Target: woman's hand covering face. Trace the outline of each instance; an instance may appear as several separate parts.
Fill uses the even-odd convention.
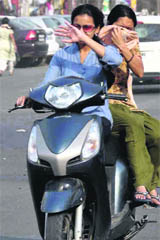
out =
[[[111,37],[112,39],[112,35],[113,25],[107,25],[109,26],[105,26],[102,28],[101,29],[98,35],[99,37],[104,43],[109,44],[113,44]]]
[[[71,43],[83,41],[83,39],[85,35],[85,34],[82,27],[80,30],[66,21],[66,26],[59,26],[59,28],[54,31],[56,36],[60,36],[65,38],[61,40],[64,42],[67,43]]]
[[[138,36],[136,32],[134,31],[129,30],[125,28],[114,25],[109,25],[104,27],[100,30],[99,37],[105,44],[113,44],[117,46],[117,47],[121,45],[126,44],[129,49],[130,49],[135,46],[138,42]]]

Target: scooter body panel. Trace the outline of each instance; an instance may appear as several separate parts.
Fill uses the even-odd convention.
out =
[[[63,116],[58,116],[58,120],[55,116],[49,118],[38,121],[35,124],[37,128],[37,145],[38,155],[39,159],[42,159],[48,163],[52,168],[53,172],[55,176],[65,176],[68,162],[76,157],[81,155],[82,148],[86,138],[91,125],[94,119],[100,119],[99,117],[86,115],[70,114],[69,119],[74,122],[75,122],[74,127],[68,123],[68,116],[61,115]],[[66,138],[67,125],[68,127],[69,133]],[[66,126],[66,130],[63,131],[62,125]]]
[[[91,201],[97,201],[97,210],[95,232],[95,240],[104,239],[104,236],[108,235],[110,227],[111,220],[109,202],[108,193],[106,190],[106,178],[104,168],[102,164],[103,152],[103,144],[101,144],[101,148],[99,153],[93,158],[88,160],[82,161],[80,157],[82,147],[89,131],[91,123],[96,119],[100,126],[100,134],[102,134],[102,122],[100,117],[96,116],[90,116],[84,115],[86,125],[84,127],[77,136],[75,145],[71,145],[66,149],[70,148],[72,156],[68,156],[66,159],[66,151],[60,154],[56,154],[52,152],[45,148],[46,146],[38,121],[36,123],[38,131],[37,138],[37,142],[39,161],[37,164],[32,164],[28,158],[28,164],[29,176],[34,202],[35,207],[40,231],[43,237],[44,231],[43,229],[45,220],[44,213],[37,208],[37,204],[41,209],[41,202],[43,195],[45,191],[45,187],[48,182],[49,177],[53,184],[64,176],[72,176],[83,181],[89,192],[88,196]],[[51,169],[49,176],[45,175],[46,171],[44,169],[44,179],[40,177],[39,179],[35,179],[35,174],[39,176],[39,170],[41,173],[41,169],[46,168],[47,165]],[[50,199],[55,195],[51,192],[50,196],[47,196],[48,199],[45,204],[43,204],[44,211],[51,211],[50,204]],[[72,161],[74,151],[78,146],[78,154],[76,161]],[[57,155],[60,155],[64,153],[65,157],[65,163],[63,167],[61,158],[56,158]],[[68,196],[62,208],[62,205],[60,210],[66,208]],[[56,165],[57,163],[52,162],[59,162],[59,169]],[[86,119],[89,121],[86,124]],[[53,171],[53,175],[54,176],[50,175]],[[76,203],[79,204],[80,200]],[[83,198],[83,194],[80,194],[81,195]],[[62,173],[62,168],[64,170]],[[83,192],[81,188],[81,193]],[[80,114],[80,118],[82,117]],[[40,160],[43,159],[43,161]]]
[[[41,236],[44,240],[44,227],[46,223],[45,219],[46,213],[57,213],[65,211],[72,212],[73,216],[77,206],[78,206],[84,201],[84,214],[93,215],[91,237],[95,240],[109,240],[124,236],[134,222],[132,218],[132,208],[126,200],[126,193],[129,189],[128,182],[128,170],[126,164],[124,155],[118,150],[120,145],[110,146],[110,139],[105,145],[104,140],[102,118],[98,116],[90,115],[86,115],[80,112],[84,107],[91,106],[99,106],[103,104],[105,99],[104,90],[98,84],[91,84],[82,79],[62,78],[54,82],[54,86],[62,86],[61,91],[64,85],[74,84],[79,81],[81,86],[81,96],[66,109],[55,109],[55,106],[45,100],[45,93],[49,85],[43,87],[35,90],[29,94],[32,100],[57,112],[46,119],[38,120],[34,123],[36,150],[38,157],[35,162],[28,158],[28,173],[31,190]],[[90,158],[84,160],[82,157],[82,150],[93,121],[97,121],[98,125],[99,147],[98,152]],[[93,134],[91,139],[96,142]],[[109,150],[105,150],[106,146],[109,146]],[[126,226],[126,229],[122,229],[122,226]]]
[[[71,144],[77,136],[82,130],[85,126],[93,117],[88,115],[83,115],[75,114],[71,113],[73,114],[64,114],[53,116],[55,115],[53,115],[38,122],[40,129],[46,145],[48,146],[49,150],[55,154],[59,154],[65,151]]]
[[[74,105],[78,105],[83,102],[83,104],[86,100],[88,102],[89,99],[93,99],[97,94],[98,93],[102,92],[102,88],[100,85],[100,80],[101,79],[94,79],[94,80],[96,84],[91,83],[87,81],[84,79],[72,77],[61,77],[59,78],[53,82],[51,82],[43,87],[44,88],[34,88],[33,91],[30,92],[30,98],[39,103],[45,106],[46,105],[48,105],[48,107],[52,107],[53,108],[50,104],[46,102],[45,98],[45,94],[47,89],[49,85],[58,86],[71,85],[75,83],[82,82],[83,84],[82,88],[86,90],[82,93],[82,95]],[[102,101],[100,101],[102,106],[104,104],[104,100]],[[93,100],[92,101],[93,103]]]
[[[127,199],[127,193],[129,189],[128,178],[128,171],[127,166],[124,161],[124,157],[123,159],[122,156],[118,156],[116,162],[114,166],[105,166],[105,170],[108,181],[108,186],[110,193],[110,197],[111,209],[112,215],[114,215],[120,213],[124,207],[125,204]]]

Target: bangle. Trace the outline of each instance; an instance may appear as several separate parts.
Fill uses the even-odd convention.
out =
[[[130,63],[132,60],[134,56],[133,53],[131,57],[129,60],[126,60],[127,63]]]

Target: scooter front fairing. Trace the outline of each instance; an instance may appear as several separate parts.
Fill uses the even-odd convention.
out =
[[[90,116],[79,116],[79,114],[66,114],[62,115],[51,116],[43,120],[37,121],[35,125],[37,129],[37,149],[39,161],[43,159],[43,163],[46,161],[47,164],[49,164],[53,171],[53,175],[60,178],[52,180],[46,184],[42,203],[41,208],[42,212],[51,212],[49,213],[61,212],[65,210],[70,209],[79,205],[85,200],[85,191],[82,182],[78,179],[71,178],[67,177],[63,177],[67,175],[66,171],[68,162],[74,158],[80,156],[81,152],[87,133],[89,130],[90,126],[94,119]]]
[[[95,239],[99,239],[99,236],[107,231],[107,224],[110,225],[108,220],[110,216],[108,200],[108,195],[106,191],[106,180],[104,168],[100,162],[100,158],[103,157],[102,150],[98,148],[98,154],[88,159],[82,160],[81,155],[84,144],[87,138],[87,136],[93,122],[96,121],[99,126],[100,140],[103,139],[102,134],[102,126],[101,117],[82,114],[69,113],[61,115],[61,114],[51,116],[45,119],[36,121],[34,125],[37,131],[36,134],[36,142],[38,158],[37,162],[32,163],[32,160],[28,158],[28,166],[30,183],[31,183],[32,194],[39,224],[40,232],[44,233],[42,229],[44,222],[44,217],[37,207],[38,206],[45,212],[63,211],[70,207],[75,207],[83,202],[86,197],[86,185],[90,185],[95,193],[95,201],[97,201],[97,205]],[[61,185],[65,188],[69,179],[72,175],[72,183],[75,182],[79,187],[80,195],[75,194],[76,187],[75,189],[74,186],[72,192],[65,196],[64,200],[58,202],[53,196],[58,198],[65,193],[56,187]],[[38,179],[31,173],[34,172],[36,167]],[[68,204],[71,199],[75,199],[72,203]],[[40,177],[39,172],[43,172],[43,176]],[[64,184],[55,185],[59,181]],[[100,143],[100,148],[102,148],[103,143]],[[50,176],[46,176],[46,172],[50,174]],[[50,186],[50,191],[48,191],[48,186]],[[41,204],[42,196],[43,197],[42,206]],[[36,188],[37,195],[34,193]],[[57,203],[57,207],[53,206]],[[47,168],[47,171],[42,169]]]
[[[51,166],[54,176],[66,176],[67,163],[74,158],[81,155],[82,148],[86,137],[91,125],[94,120],[93,116],[75,114],[71,114],[55,115],[49,117],[42,120],[35,121],[34,127],[36,127],[36,142],[38,158],[37,162],[42,160]]]

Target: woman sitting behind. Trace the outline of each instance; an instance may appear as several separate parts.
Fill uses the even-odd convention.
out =
[[[134,175],[134,183],[135,189],[134,200],[140,202],[148,202],[156,207],[160,207],[160,197],[155,189],[160,185],[160,121],[154,118],[149,114],[138,108],[134,101],[132,93],[132,78],[129,72],[130,70],[139,77],[142,77],[144,72],[143,65],[138,43],[138,38],[134,28],[136,26],[137,22],[136,16],[133,10],[128,6],[119,4],[113,8],[108,16],[108,25],[101,29],[99,36],[105,43],[113,44],[118,47],[123,57],[123,61],[119,67],[114,71],[115,79],[113,84],[108,93],[122,93],[128,95],[128,101],[124,102],[115,100],[111,100],[109,105],[113,118],[114,123],[112,132],[123,135],[126,146],[128,160]]]

